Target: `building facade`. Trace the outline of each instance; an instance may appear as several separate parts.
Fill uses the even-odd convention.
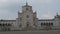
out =
[[[1,26],[0,30],[34,30],[47,29],[60,29],[60,15],[57,14],[56,17],[55,15],[53,19],[40,19],[40,21],[37,17],[37,13],[35,12],[33,12],[32,7],[33,6],[28,5],[28,3],[25,4],[27,5],[22,6],[22,12],[20,12],[22,13],[18,12],[18,18],[15,19],[17,20],[0,20],[0,28]]]

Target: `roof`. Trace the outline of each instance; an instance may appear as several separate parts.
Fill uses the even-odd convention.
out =
[[[54,21],[54,19],[41,19],[38,21]]]
[[[56,15],[55,18],[60,18],[60,15]]]
[[[9,21],[14,22],[17,20],[0,20],[0,21],[7,22],[11,22]]]

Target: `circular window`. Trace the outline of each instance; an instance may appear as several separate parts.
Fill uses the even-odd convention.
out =
[[[29,10],[27,6],[26,9],[27,10]]]

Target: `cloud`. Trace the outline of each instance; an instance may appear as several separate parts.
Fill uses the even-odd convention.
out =
[[[38,18],[51,18],[55,15],[53,14],[56,13],[58,11],[60,11],[60,3],[59,5],[60,1],[60,0],[29,0],[27,1],[29,5],[32,5],[34,11],[35,9],[38,13]],[[0,0],[0,18],[7,19],[13,19],[17,17],[17,13],[19,9],[21,12],[22,6],[23,5],[26,3],[26,0]],[[4,17],[9,16],[6,18]],[[57,8],[58,8],[58,9],[57,10]]]
[[[9,0],[0,0],[0,3],[5,3]]]
[[[52,13],[50,11],[46,11],[46,13],[42,14],[41,17],[43,19],[53,19],[54,18],[54,14],[53,16]]]
[[[53,18],[52,15],[48,14],[45,14],[41,16],[43,20],[44,19],[52,19]]]
[[[40,4],[38,3],[43,4],[47,3],[48,4],[49,2],[50,4],[52,0],[28,0],[29,3],[37,3]]]
[[[45,10],[45,12],[43,11],[38,12],[38,15],[37,15],[39,19],[53,19],[54,17],[54,15],[50,12],[52,11]],[[40,13],[40,14],[39,15],[39,13]]]
[[[12,3],[16,2],[19,2],[19,0],[0,0],[0,3],[4,3],[11,2],[9,3],[14,2]]]
[[[9,10],[0,10],[0,19],[9,19],[7,20],[11,19],[9,20],[13,19],[13,20],[17,18],[17,12],[15,11],[14,13],[12,10],[12,12]]]

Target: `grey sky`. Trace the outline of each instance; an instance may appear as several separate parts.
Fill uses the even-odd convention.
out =
[[[60,0],[29,0],[26,2],[29,2],[27,3],[33,7],[33,11],[36,11],[37,13],[37,17],[41,19],[48,19],[52,18],[56,15],[57,11],[60,15]],[[16,19],[18,15],[18,10],[22,11],[21,10],[23,5],[25,5],[26,1],[26,0],[0,0],[0,19]]]

